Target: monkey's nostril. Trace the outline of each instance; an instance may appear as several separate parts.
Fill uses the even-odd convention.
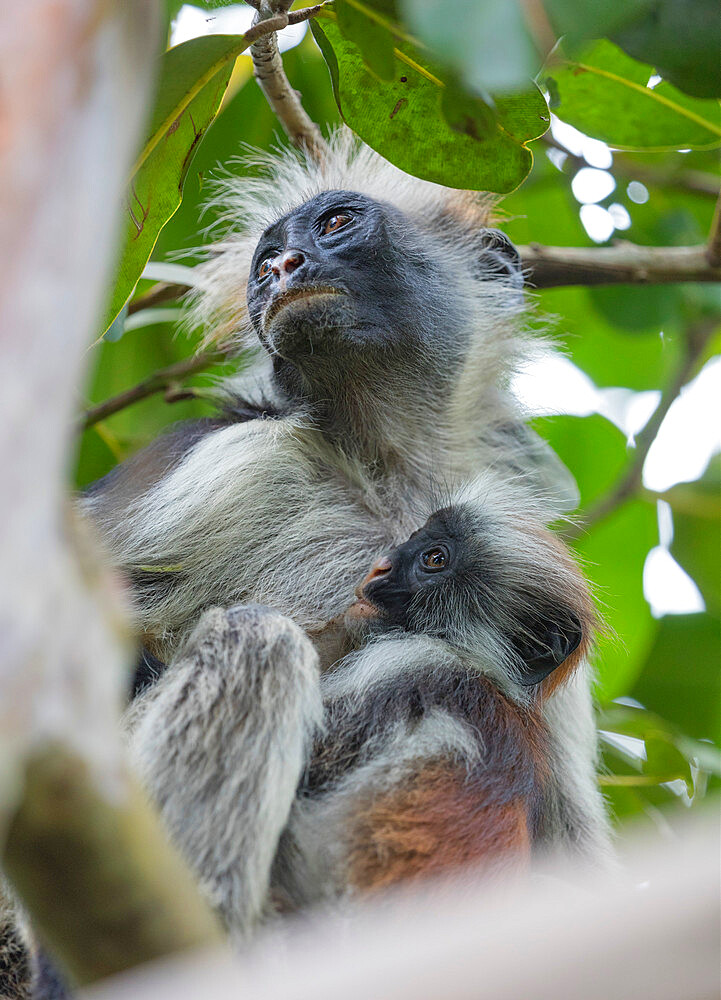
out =
[[[377,577],[387,574],[392,568],[392,564],[389,558],[384,556],[377,560],[374,564],[363,582],[364,585]]]
[[[288,273],[291,273],[299,267],[305,262],[304,254],[300,251],[288,251],[284,256],[281,263],[282,268]]]

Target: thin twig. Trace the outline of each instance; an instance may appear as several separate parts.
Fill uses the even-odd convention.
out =
[[[678,369],[662,394],[659,403],[645,426],[636,436],[636,448],[628,466],[611,490],[592,504],[581,518],[563,532],[568,541],[577,538],[591,527],[606,518],[641,489],[643,468],[650,449],[669,410],[685,386],[694,376],[708,341],[718,328],[721,321],[718,316],[704,318],[688,328],[685,338],[685,350]]]
[[[203,370],[223,359],[223,355],[216,351],[205,351],[159,370],[138,384],[86,411],[79,423],[79,430],[84,430],[113,414],[145,398],[168,389],[177,390],[177,384],[180,379]]]
[[[717,267],[721,266],[721,194],[717,201],[714,216],[711,227],[707,247],[707,259],[711,267]]]
[[[519,248],[528,284],[537,288],[577,285],[592,285],[625,283],[636,284],[650,284],[684,282],[721,282],[721,267],[709,263],[707,246],[669,247],[656,247],[640,246],[624,241],[608,247],[547,247],[534,244]]]
[[[131,315],[144,309],[153,307],[171,301],[179,299],[190,290],[190,286],[180,283],[158,282],[145,293],[132,300],[128,305],[127,314]]]
[[[251,46],[255,77],[273,111],[293,144],[306,152],[313,160],[322,161],[327,151],[327,146],[318,125],[312,121],[303,108],[298,92],[292,88],[285,73],[277,42],[275,31],[289,24],[305,19],[296,15],[314,16],[307,11],[317,12],[320,7],[294,12],[294,16],[288,13],[292,0],[262,0],[262,2],[250,4],[258,11],[256,23],[252,31],[270,23],[276,26],[271,34],[264,30],[261,36]]]

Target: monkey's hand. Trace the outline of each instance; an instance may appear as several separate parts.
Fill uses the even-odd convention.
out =
[[[259,605],[239,605],[226,610],[216,608],[205,612],[183,649],[160,680],[133,704],[129,714],[130,744],[136,766],[159,810],[170,835],[200,879],[201,886],[233,932],[242,935],[250,929],[266,905],[271,865],[322,713],[319,685],[318,657],[309,639],[288,617]]]

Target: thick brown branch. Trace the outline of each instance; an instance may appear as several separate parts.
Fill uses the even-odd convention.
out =
[[[327,149],[319,128],[309,117],[302,106],[299,94],[291,86],[285,74],[275,32],[270,34],[264,33],[251,47],[255,77],[273,111],[293,144],[306,151],[314,159],[321,161]],[[259,5],[253,4],[258,10],[258,21],[251,31],[261,27],[262,23],[270,20],[280,28],[303,19],[287,13],[292,0],[264,0]],[[294,14],[310,16],[306,11],[299,11]]]
[[[662,394],[658,405],[645,426],[636,436],[636,448],[626,469],[612,489],[590,506],[581,519],[564,532],[566,539],[576,538],[592,526],[605,518],[638,492],[641,486],[644,465],[651,447],[670,408],[686,384],[694,377],[708,341],[718,328],[720,320],[718,316],[705,318],[689,328],[686,332],[684,353],[678,369]]]
[[[159,370],[140,383],[88,410],[80,420],[80,430],[84,430],[103,419],[143,399],[174,386],[180,379],[208,368],[217,361],[222,360],[222,354],[212,351],[206,351]]]
[[[721,282],[721,266],[709,264],[706,246],[670,247],[650,247],[620,242],[613,246],[584,248],[570,247],[547,247],[534,244],[519,248],[526,273],[527,284],[539,288],[573,285],[593,285],[627,283],[634,284],[651,284],[681,282]]]

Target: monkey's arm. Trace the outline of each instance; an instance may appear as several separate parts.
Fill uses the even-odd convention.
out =
[[[308,755],[310,742],[321,717],[317,656],[307,637],[287,618],[266,608],[252,605],[206,611],[185,647],[161,678],[130,710],[130,743],[134,760],[172,838],[198,876],[201,885],[234,934],[243,936],[260,916],[266,903],[270,868]]]

